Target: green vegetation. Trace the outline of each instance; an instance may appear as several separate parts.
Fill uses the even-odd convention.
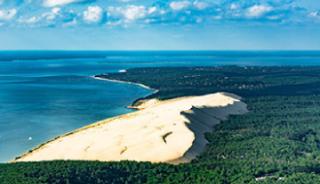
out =
[[[250,112],[240,116],[233,116],[216,126],[214,131],[206,135],[209,142],[206,151],[190,163],[178,165],[142,163],[134,162],[112,162],[108,163],[76,161],[61,161],[49,162],[4,164],[0,165],[0,183],[97,183],[188,183],[192,184],[201,183],[233,184],[252,183],[258,183],[267,184],[272,183],[289,184],[320,183],[320,67],[233,67],[224,67],[168,68],[132,69],[125,73],[119,73],[100,76],[121,80],[142,83],[161,90],[152,96],[163,99],[181,96],[202,94],[219,91],[231,92],[242,96],[247,104]]]
[[[159,90],[159,92],[148,97],[149,98],[167,99],[181,96],[198,95],[221,91],[234,93],[243,97],[249,97],[279,95],[288,96],[299,95],[320,94],[320,67],[247,67],[227,66],[225,67],[202,67],[180,68],[145,68],[131,69],[124,73],[114,73],[96,76],[112,79],[141,83]]]

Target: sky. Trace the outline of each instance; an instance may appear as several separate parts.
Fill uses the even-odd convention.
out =
[[[320,50],[320,1],[316,0],[190,0],[0,0],[0,50]]]

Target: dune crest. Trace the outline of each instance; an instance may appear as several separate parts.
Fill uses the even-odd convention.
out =
[[[56,160],[87,160],[114,161],[127,160],[176,163],[187,162],[193,159],[204,150],[207,143],[203,133],[211,131],[213,126],[224,120],[231,114],[242,114],[247,112],[246,104],[240,101],[240,97],[231,94],[221,93],[215,93],[202,96],[183,97],[164,101],[154,100],[141,104],[138,111],[101,121],[55,139],[46,143],[18,158],[14,161],[33,161]]]

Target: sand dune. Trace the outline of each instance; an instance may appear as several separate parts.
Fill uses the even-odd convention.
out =
[[[154,100],[142,104],[138,107],[138,111],[99,122],[75,131],[64,136],[55,139],[41,146],[22,156],[14,161],[33,161],[56,160],[88,160],[111,161],[129,160],[159,162],[169,162],[174,163],[187,162],[193,159],[204,150],[207,143],[203,133],[210,131],[214,125],[225,119],[231,114],[241,114],[247,112],[246,105],[237,96],[223,93],[217,93],[201,96],[185,97],[162,101]]]

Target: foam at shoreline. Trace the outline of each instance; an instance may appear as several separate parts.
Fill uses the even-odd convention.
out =
[[[105,78],[103,77],[92,76],[92,78],[96,79],[97,80],[102,80],[111,82],[122,83],[130,84],[134,85],[150,90],[154,91],[154,93],[158,92],[158,90],[145,85],[144,84],[131,82],[119,80]]]

